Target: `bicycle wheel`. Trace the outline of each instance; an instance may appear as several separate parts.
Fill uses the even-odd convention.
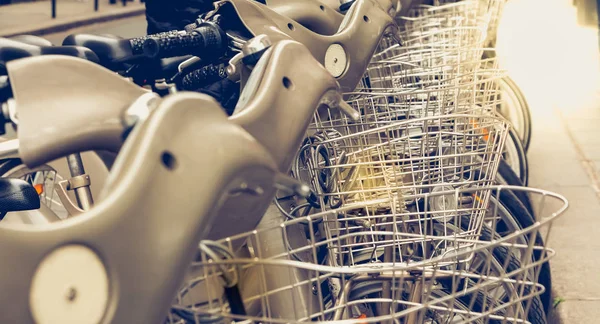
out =
[[[511,128],[508,135],[505,145],[503,153],[503,157],[505,161],[519,178],[525,187],[528,183],[528,163],[525,151],[519,138],[515,130]]]
[[[534,217],[529,213],[527,209],[516,196],[513,191],[505,190],[500,195],[500,200],[495,196],[490,197],[490,203],[488,208],[489,212],[496,211],[496,215],[489,215],[492,217],[488,220],[496,223],[495,231],[500,236],[505,236],[533,225],[535,221]],[[551,310],[552,302],[552,281],[551,270],[549,262],[544,262],[541,266],[538,279],[538,283],[542,284],[547,289],[539,296],[546,314]],[[536,234],[535,244],[539,246],[544,246],[544,242],[540,232]],[[534,250],[534,258],[539,259],[540,255]],[[526,239],[521,243],[527,244]]]
[[[449,301],[444,306],[452,311],[444,311],[431,309],[427,309],[422,316],[423,323],[463,323],[467,322],[472,323],[501,323],[498,321],[483,319],[472,321],[459,312],[453,310],[459,310],[468,313],[474,311],[478,311],[482,309],[482,305],[486,302],[485,298],[477,298],[473,301],[467,296],[462,296],[455,298],[448,298],[451,294],[450,290],[444,286],[448,286],[448,282],[440,282],[437,287],[429,292],[429,296],[434,300],[445,299]],[[383,287],[381,282],[374,281],[359,284],[352,290],[349,300],[353,301],[363,299],[378,299],[381,294]],[[376,309],[376,305],[368,304],[363,308],[368,309],[369,316],[378,316]],[[402,300],[409,300],[410,295],[403,293]],[[405,310],[400,305],[398,311]]]
[[[40,202],[47,207],[49,211],[53,213],[60,219],[66,219],[69,215],[55,191],[58,187],[58,183],[64,179],[55,169],[48,165],[44,165],[31,169],[24,165],[20,159],[11,159],[3,161],[0,165],[0,177],[9,178],[15,178],[22,179],[39,188],[40,196]]]
[[[507,247],[503,246],[497,246],[492,250],[493,257],[501,264],[507,264],[506,270],[509,272],[516,271],[521,268],[521,264],[518,258],[513,255]],[[538,323],[547,323],[545,307],[542,298],[545,293],[550,291],[549,287],[546,287],[546,291],[540,296],[537,296],[532,299],[528,314],[528,321],[533,324]],[[490,241],[497,238],[498,234],[493,233],[492,229],[486,226],[483,226],[480,239]],[[540,272],[538,283],[542,276]],[[543,268],[539,270],[543,272]],[[547,262],[543,264],[548,264]]]
[[[506,283],[489,291],[473,293],[450,299],[451,305],[444,305],[451,309],[480,312],[494,308],[490,304],[496,301],[501,303],[509,299],[510,291],[518,288]],[[490,251],[480,251],[474,255],[469,267],[471,271],[481,270],[481,273],[489,273],[488,266],[492,266],[497,273],[518,271],[521,266],[519,259],[512,255],[509,249],[505,247],[497,247]],[[467,279],[460,279],[458,283],[452,279],[437,279],[437,285],[427,294],[434,300],[450,295],[457,289],[452,287],[474,285]],[[371,281],[356,285],[350,294],[350,300],[359,300],[364,298],[379,299],[382,291],[382,283],[377,281]],[[462,318],[460,312],[442,312],[429,309],[423,314],[424,323],[442,323],[467,322],[471,323],[468,319]],[[548,322],[539,295],[531,298],[531,303],[528,307],[526,302],[522,302],[521,308],[529,307],[526,320],[533,324],[544,324]],[[480,239],[490,241],[495,236],[490,228],[484,227]],[[483,318],[472,323],[503,323],[501,319]],[[510,309],[503,309],[494,315],[501,315],[512,316]],[[370,312],[374,316],[378,316],[375,306],[370,306]],[[410,300],[408,294],[402,293],[402,300]],[[492,258],[491,262],[486,260]],[[532,293],[528,291],[525,295]],[[395,289],[400,290],[399,286]]]
[[[531,130],[532,124],[530,110],[524,95],[514,81],[509,77],[507,76],[498,81],[501,93],[501,99],[497,109],[505,118],[511,122],[521,141],[525,152],[528,150],[531,138]]]
[[[497,179],[496,177],[497,184],[503,185],[524,186],[520,179],[511,168],[504,160],[500,160],[497,173]],[[536,216],[530,199],[526,192],[518,191],[511,191],[518,197],[521,202],[527,209],[532,216]]]
[[[28,181],[33,185],[38,185],[42,191],[40,196],[41,202],[45,207],[43,212],[49,212],[53,214],[49,219],[63,219],[69,216],[67,209],[65,208],[56,193],[58,182],[69,178],[70,173],[66,159],[62,158],[32,169],[22,164],[21,159],[9,159],[0,161],[0,177],[6,177],[19,178]],[[91,187],[93,197],[100,197],[100,191],[103,187],[108,176],[108,169],[106,165],[106,159],[102,159],[99,155],[93,152],[83,152],[81,155],[85,166],[86,172],[90,177],[92,182]],[[76,198],[73,192],[69,191],[66,195],[75,203]]]

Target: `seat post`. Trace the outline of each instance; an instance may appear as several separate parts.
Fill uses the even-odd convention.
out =
[[[69,190],[74,190],[78,205],[82,210],[89,210],[93,204],[93,198],[91,192],[89,175],[86,174],[81,157],[82,156],[78,153],[67,155],[68,166],[71,174],[71,179],[69,179]]]

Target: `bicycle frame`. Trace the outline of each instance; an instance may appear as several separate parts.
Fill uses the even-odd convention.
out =
[[[29,303],[39,284],[43,284],[44,260],[65,253],[70,245],[82,250],[81,254],[102,260],[102,264],[93,270],[61,264],[67,270],[101,273],[111,279],[105,301],[100,300],[103,322],[160,322],[167,310],[177,289],[184,274],[195,254],[197,242],[207,236],[215,220],[224,220],[231,216],[225,207],[235,205],[246,210],[252,210],[262,195],[262,190],[273,186],[276,166],[265,149],[242,129],[230,122],[212,98],[204,95],[186,93],[165,99],[150,118],[132,132],[116,161],[102,199],[93,209],[77,218],[64,220],[51,228],[31,230],[26,227],[0,227],[0,236],[5,248],[0,254],[3,260],[12,260],[19,271],[6,268],[0,271],[0,285],[7,293],[0,297],[4,310],[0,316],[2,322],[32,323],[40,320],[36,314],[35,297]],[[193,189],[194,195],[184,192]],[[171,237],[165,242],[164,235]],[[88,277],[88,280],[102,279]]]
[[[281,172],[285,173],[289,171],[293,159],[303,139],[309,124],[317,109],[327,109],[346,104],[341,97],[337,83],[326,70],[321,67],[306,48],[297,42],[287,40],[278,42],[260,58],[266,62],[266,66],[255,68],[252,72],[255,79],[252,84],[247,84],[242,93],[240,102],[230,120],[244,128],[258,140],[261,144],[267,148],[277,163]],[[346,112],[352,113],[353,109],[348,107]]]
[[[146,121],[135,128],[123,147],[97,205],[77,218],[59,224],[60,230],[27,232],[23,235],[14,229],[0,228],[0,232],[6,232],[7,259],[21,253],[29,255],[23,260],[24,272],[19,287],[29,287],[26,281],[34,275],[35,268],[45,255],[60,253],[52,249],[76,242],[96,250],[108,264],[124,266],[119,270],[112,269],[107,274],[120,276],[127,272],[126,261],[134,259],[143,269],[153,269],[163,262],[156,262],[157,254],[164,257],[169,266],[155,273],[152,280],[158,287],[152,288],[154,297],[147,296],[134,304],[147,303],[135,310],[157,309],[158,304],[168,305],[170,294],[176,286],[168,278],[181,278],[193,254],[195,243],[204,238],[231,234],[231,224],[236,224],[234,232],[247,230],[259,220],[274,194],[275,175],[293,156],[284,155],[296,149],[317,106],[326,107],[337,105],[341,99],[336,82],[316,61],[303,46],[290,40],[276,43],[263,57],[265,68],[258,78],[258,90],[249,96],[248,105],[228,122],[212,98],[202,95],[182,93],[165,98]],[[158,307],[161,313],[131,315],[123,310],[132,307],[132,302],[120,303],[110,312],[115,323],[133,319],[151,321],[166,313],[163,306]],[[260,119],[265,116],[281,117],[282,111],[298,112],[297,118],[270,132],[268,127],[275,119]],[[275,163],[266,149],[236,123],[254,132],[273,149],[285,148]],[[175,233],[182,231],[172,245],[163,248],[159,238],[167,227]],[[117,277],[119,294],[136,295],[141,293],[133,282],[122,285]],[[80,73],[89,75],[107,73],[104,69],[79,65]],[[24,309],[25,318],[16,319],[19,315],[7,314],[7,321],[32,322],[28,310]],[[129,237],[136,237],[142,243],[119,249]],[[287,139],[276,145],[265,140],[278,137]],[[182,188],[193,188],[198,194],[180,194]],[[53,57],[46,62],[73,61],[69,58]],[[86,148],[62,142],[59,147]],[[30,240],[45,243],[40,246],[27,245]],[[26,298],[27,292],[21,291],[15,300]],[[114,110],[111,120],[123,114]],[[212,222],[217,219],[222,226],[213,227]],[[143,282],[149,278],[147,274],[135,282]],[[33,59],[31,67],[42,61]],[[282,82],[283,74],[291,83]],[[241,216],[248,226],[240,225]],[[38,163],[45,163],[44,158],[39,156]],[[247,222],[246,218],[256,219],[255,223]],[[46,144],[52,146],[54,142],[50,138]],[[162,203],[165,199],[175,205]],[[208,209],[216,201],[216,207]],[[139,252],[142,256],[133,258]]]
[[[323,2],[316,0],[293,0],[289,1],[283,0],[269,0],[265,2],[268,7],[280,14],[288,17],[296,21],[307,28],[317,33],[325,35],[332,35],[337,32],[344,16],[335,9],[323,4]],[[339,5],[339,1],[335,1]]]
[[[219,13],[222,17],[222,27],[227,31],[239,31],[240,22],[252,38],[262,33],[266,35],[274,42],[281,40],[290,39],[296,40],[307,47],[315,58],[329,70],[336,78],[344,92],[352,91],[361,79],[370,60],[384,33],[397,31],[397,25],[387,11],[376,0],[360,0],[356,2],[342,23],[338,32],[334,35],[328,36],[318,34],[299,24],[294,20],[277,13],[268,7],[257,2],[250,2],[243,0],[227,0],[215,3],[216,9],[209,14],[207,18]]]
[[[7,68],[19,117],[19,156],[23,163],[31,167],[74,153],[90,150],[107,150],[117,153],[123,142],[122,136],[123,126],[120,117],[125,110],[140,97],[149,92],[91,62],[59,56],[39,56],[26,59],[9,62]],[[150,93],[146,98],[146,104],[159,96]],[[57,75],[63,78],[67,82],[56,82]],[[65,88],[71,89],[69,93],[61,96]]]
[[[279,171],[287,172],[316,108],[325,109],[340,106],[348,108],[342,100],[337,83],[318,63],[302,45],[292,41],[283,41],[276,44],[264,54],[263,62],[253,74],[253,86],[247,86],[243,94],[246,99],[230,119],[245,129],[261,143],[275,158]],[[62,122],[47,131],[48,125],[31,112],[46,108],[50,101],[50,106],[59,106],[51,100],[67,100],[55,97],[53,91],[40,94],[45,100],[24,100],[25,106],[21,106],[20,96],[15,96],[19,109],[26,109],[20,123],[30,126],[25,130],[32,130],[34,124],[44,133],[48,134],[43,141],[44,150],[38,149],[42,144],[35,141],[35,136],[30,133],[19,133],[29,145],[21,145],[18,153],[24,157],[24,163],[36,166],[58,157],[60,151],[63,155],[95,149],[109,149],[118,152],[124,127],[121,121],[124,114],[130,110],[149,111],[148,104],[155,100],[155,96],[137,89],[131,90],[125,88],[120,96],[114,96],[112,109],[95,109],[86,114],[88,129],[82,128],[80,136],[65,135],[61,133],[70,131],[80,121],[70,117],[61,120],[60,116],[70,114],[81,105],[63,104],[60,111],[47,109],[47,114],[51,113]],[[21,93],[21,84],[36,71],[44,70],[44,75],[66,75],[52,67],[63,66],[80,75],[86,75],[107,84],[107,90],[117,92],[115,85],[131,85],[109,71],[92,64],[64,57],[48,57],[19,63],[13,76],[20,79],[13,91]],[[236,222],[236,227],[222,222],[212,230],[210,238],[217,238],[252,229],[257,225],[274,193],[272,189],[264,194],[265,200],[254,209],[243,211],[232,211],[232,214],[247,213],[243,221]],[[78,92],[82,94],[92,92],[89,88]],[[84,83],[76,77],[67,79]],[[31,87],[27,87],[26,91],[32,91]],[[135,102],[128,107],[127,102]]]

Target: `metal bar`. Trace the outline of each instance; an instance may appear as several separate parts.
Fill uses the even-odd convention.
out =
[[[384,248],[384,263],[392,263],[396,261],[392,258],[396,255],[394,255],[395,244],[393,244]],[[382,283],[382,297],[386,299],[392,299],[392,281],[386,281]],[[378,310],[380,315],[390,315],[391,311],[390,309],[391,305],[387,303],[379,303],[378,306]],[[395,221],[390,224],[386,226],[386,230],[390,232],[394,232]],[[394,322],[391,320],[387,320],[382,322],[382,324],[391,324]]]
[[[92,207],[93,203],[93,199],[89,185],[84,186],[80,187],[74,189],[77,202],[80,208],[84,210],[88,210]],[[85,175],[85,171],[81,157],[79,153],[67,155],[67,160],[70,172],[72,177],[76,177],[80,176]]]
[[[2,160],[12,158],[19,158],[19,140],[17,139],[14,139],[6,141],[0,143],[0,159]]]
[[[55,19],[56,17],[56,0],[52,0],[51,3],[51,8],[52,18]]]
[[[94,11],[96,11],[96,13],[99,9],[99,0],[94,0]]]
[[[72,154],[67,156],[67,159],[70,172],[72,177],[79,176],[85,174],[85,170],[83,164],[80,154]]]
[[[411,288],[410,302],[415,303],[417,304],[423,302],[421,301],[422,293],[422,284],[420,280],[416,280],[413,284]],[[413,312],[407,315],[406,322],[408,324],[417,324],[418,322],[417,316],[418,316],[420,312]]]

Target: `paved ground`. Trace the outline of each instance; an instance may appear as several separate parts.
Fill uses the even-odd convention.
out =
[[[511,75],[527,95],[533,117],[533,140],[528,154],[530,167],[530,185],[560,193],[567,197],[571,207],[564,216],[555,222],[548,245],[556,251],[556,257],[551,261],[554,293],[557,301],[563,301],[556,307],[558,317],[565,324],[598,323],[600,318],[600,191],[600,59],[598,51],[598,31],[580,27],[576,21],[576,13],[569,0],[545,0],[544,15],[531,14],[539,11],[539,0],[513,0],[507,5],[499,33],[498,48]]]
[[[67,36],[74,33],[83,33],[112,34],[130,38],[145,35],[147,25],[144,17],[134,17],[130,18],[122,19],[109,22],[96,24],[70,30],[43,36],[55,44],[61,44],[63,39]]]
[[[533,126],[533,138],[529,154],[531,174],[530,181],[531,186],[555,191],[566,196],[571,204],[570,210],[554,224],[549,245],[557,251],[557,256],[552,260],[554,295],[562,301],[556,309],[563,323],[597,323],[600,316],[600,242],[597,238],[600,233],[600,186],[598,182],[600,171],[600,110],[597,103],[600,95],[596,95],[590,104],[558,107],[548,102],[532,102]],[[144,34],[145,24],[144,19],[139,17],[79,28],[77,32],[111,33],[127,37]],[[65,36],[74,31],[69,31],[64,33],[48,35],[49,40],[59,44]]]
[[[600,143],[598,130],[593,127],[600,122],[600,109],[592,109],[575,112],[566,112],[558,109],[533,114],[535,123],[532,143],[528,156],[531,169],[530,186],[554,191],[564,195],[570,201],[570,207],[566,214],[557,220],[553,226],[548,245],[556,251],[556,256],[551,262],[555,300],[563,301],[556,308],[558,315],[553,319],[556,323],[560,318],[563,323],[596,323],[600,315],[600,242],[597,238],[600,225],[600,201],[598,197],[597,186],[589,176],[598,171],[597,167],[600,163]]]
[[[18,34],[46,34],[95,22],[107,21],[119,17],[138,15],[143,14],[145,8],[143,4],[138,2],[127,2],[127,7],[120,4],[110,5],[108,0],[99,0],[99,11],[94,11],[94,0],[57,0],[56,10],[57,14],[56,18],[52,20],[51,13],[51,1],[43,1],[27,2],[3,6],[0,6],[0,36],[8,36]]]

